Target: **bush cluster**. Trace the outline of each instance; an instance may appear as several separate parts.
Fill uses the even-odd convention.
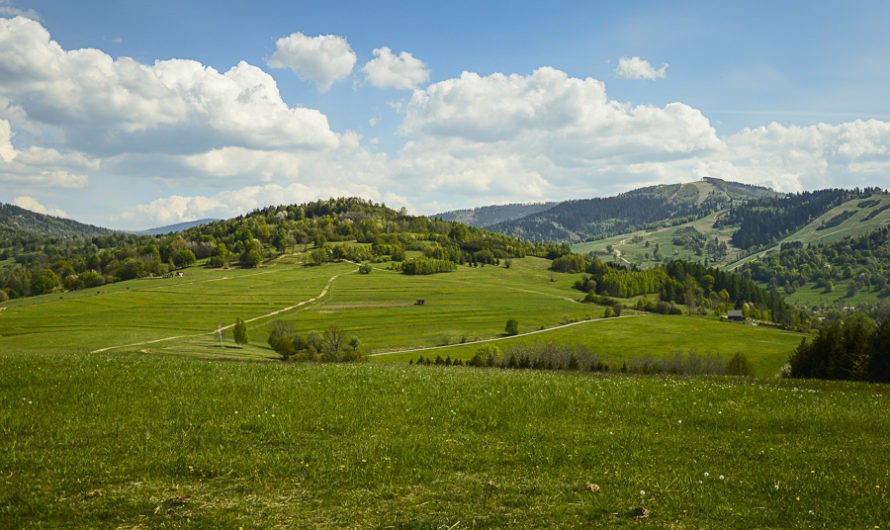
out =
[[[417,365],[424,365],[485,367],[507,369],[522,369],[591,372],[612,372],[639,374],[714,375],[753,376],[753,366],[743,353],[737,353],[727,362],[718,354],[701,355],[693,351],[686,353],[677,352],[671,357],[662,358],[650,357],[641,357],[622,363],[620,367],[610,366],[596,353],[579,346],[571,346],[554,342],[512,345],[504,351],[494,344],[486,344],[480,347],[469,361],[454,360],[438,356],[434,359],[421,356],[416,360]],[[412,359],[408,364],[415,364]]]
[[[291,322],[279,320],[272,323],[272,330],[268,339],[268,344],[285,360],[325,362],[355,362],[364,359],[358,350],[359,341],[355,336],[347,341],[345,333],[338,326],[331,326],[322,333],[311,331],[305,335],[301,335],[295,331]]]

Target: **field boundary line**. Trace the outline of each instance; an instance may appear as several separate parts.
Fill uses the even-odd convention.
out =
[[[634,318],[646,316],[642,314],[635,314],[633,315],[625,315],[617,317],[588,319],[563,324],[548,328],[540,329],[515,335],[497,337],[486,339],[482,339],[453,344],[414,348],[392,351],[367,354],[366,357],[374,357],[407,353],[412,353],[442,349],[470,345],[481,344],[501,341],[529,336],[558,330],[582,324],[609,321],[622,318]]]

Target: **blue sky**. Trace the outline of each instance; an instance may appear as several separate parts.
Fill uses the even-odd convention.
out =
[[[644,185],[692,181],[711,176],[793,191],[829,187],[890,186],[890,6],[883,2],[549,2],[338,2],[0,1],[0,201],[112,228],[136,229],[207,217],[230,217],[265,205],[356,195],[421,214],[488,204],[606,196]]]

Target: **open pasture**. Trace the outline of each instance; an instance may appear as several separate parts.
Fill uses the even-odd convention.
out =
[[[183,357],[107,352],[90,354],[0,354],[4,376],[0,382],[0,528],[146,528],[190,526],[204,528],[566,528],[610,525],[653,528],[885,528],[888,523],[890,472],[886,434],[890,427],[885,386],[797,381],[755,381],[732,378],[643,377],[366,364],[332,365],[197,362]]]
[[[725,362],[737,353],[742,353],[752,364],[756,375],[766,377],[777,376],[789,355],[804,337],[799,333],[724,322],[711,318],[674,315],[670,316],[636,313],[621,317],[580,322],[574,325],[544,333],[518,337],[505,338],[494,343],[502,350],[508,351],[512,344],[531,344],[553,342],[584,347],[614,368],[639,357],[659,358],[692,353],[703,356],[719,355]],[[373,356],[374,361],[403,362],[415,360],[422,354],[425,358],[440,356],[466,360],[472,358],[480,344],[461,345],[421,352],[411,352]]]
[[[258,270],[213,270],[193,266],[182,278],[139,280],[109,285],[99,289],[9,301],[0,315],[0,348],[24,352],[135,351],[209,358],[274,359],[277,355],[265,344],[271,323],[277,319],[291,321],[299,332],[322,331],[334,324],[360,340],[362,353],[379,354],[444,346],[451,348],[426,352],[425,356],[440,354],[466,360],[472,357],[482,340],[502,340],[506,319],[517,319],[521,336],[497,343],[504,349],[513,341],[552,342],[581,346],[596,353],[615,367],[636,356],[661,357],[692,352],[702,355],[719,354],[725,359],[742,352],[753,362],[757,375],[774,376],[800,340],[800,334],[719,322],[716,318],[651,315],[625,310],[622,319],[602,319],[604,307],[577,302],[582,293],[570,287],[579,276],[549,272],[547,259],[527,258],[512,260],[511,266],[461,267],[454,273],[409,277],[387,269],[386,263],[369,274],[358,274],[353,263],[339,263],[307,268],[282,259]],[[230,331],[224,330],[222,344],[216,329],[229,326],[239,317],[247,321],[250,343],[242,347],[233,344]],[[373,361],[407,361],[420,355],[414,351],[401,354],[372,356]]]

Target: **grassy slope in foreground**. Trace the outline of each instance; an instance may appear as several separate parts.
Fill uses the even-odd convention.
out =
[[[4,377],[0,386],[0,527],[261,527],[562,528],[607,525],[672,528],[886,528],[889,479],[886,432],[890,431],[886,386],[811,382],[745,382],[728,378],[622,377],[403,366],[213,363],[138,354],[5,354],[0,354]]]

